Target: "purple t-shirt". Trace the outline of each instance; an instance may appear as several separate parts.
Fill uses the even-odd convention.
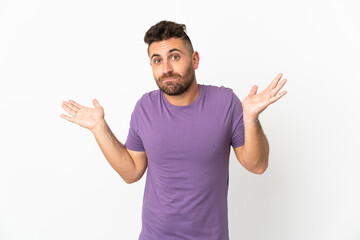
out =
[[[146,151],[148,162],[147,175],[143,201],[142,216],[142,228],[139,238],[141,240],[195,240],[228,240],[228,217],[227,200],[229,173],[229,157],[231,144],[234,148],[244,145],[244,131],[241,102],[230,88],[199,84],[199,95],[194,102],[186,106],[177,106],[170,104],[160,90],[155,90],[145,94],[139,99],[131,116],[130,130],[124,147],[136,151]]]

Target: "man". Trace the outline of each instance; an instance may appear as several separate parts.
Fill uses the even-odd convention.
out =
[[[227,201],[229,160],[230,146],[233,146],[237,159],[248,171],[261,175],[268,166],[269,146],[258,119],[259,114],[269,105],[282,97],[287,91],[279,92],[286,82],[284,78],[279,84],[282,74],[279,74],[265,90],[257,94],[257,86],[253,86],[248,96],[241,102],[230,88],[198,84],[195,75],[199,62],[199,53],[194,51],[190,40],[186,33],[185,25],[167,21],[162,21],[148,29],[144,39],[148,46],[148,53],[154,77],[159,89],[144,94],[137,103],[131,117],[129,133],[125,145],[121,144],[115,137],[104,120],[104,111],[95,98],[93,102],[94,108],[87,108],[73,101],[63,102],[62,106],[70,115],[60,115],[65,119],[91,130],[106,158],[127,184],[138,181],[147,169],[147,173],[142,212],[142,229],[139,239],[146,240],[172,239],[221,240],[229,239]]]

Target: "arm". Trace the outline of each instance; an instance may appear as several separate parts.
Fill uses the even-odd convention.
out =
[[[287,80],[283,79],[279,84],[282,74],[279,74],[265,90],[258,94],[256,94],[258,86],[253,86],[249,94],[242,103],[243,109],[243,117],[245,133],[245,142],[243,146],[234,148],[235,153],[239,162],[249,171],[254,173],[261,174],[268,168],[269,147],[268,142],[263,131],[259,120],[258,119],[259,114],[271,104],[275,102],[287,93],[283,91],[277,94],[285,84]]]
[[[256,119],[254,122],[250,122],[244,123],[245,135],[245,141],[244,145],[240,147],[234,148],[235,153],[238,160],[248,171],[258,174],[262,174],[266,169],[268,165],[269,149],[268,141],[267,140],[262,129],[260,122]]]
[[[107,160],[114,169],[123,179],[127,183],[131,183],[135,182],[141,178],[145,171],[147,166],[147,160],[146,153],[133,151],[126,149],[125,146],[118,141],[112,132],[104,119],[104,110],[94,98],[93,102],[94,108],[87,108],[71,100],[68,102],[63,102],[62,106],[71,116],[61,114],[61,117],[67,120],[90,130],[94,135],[98,144]]]

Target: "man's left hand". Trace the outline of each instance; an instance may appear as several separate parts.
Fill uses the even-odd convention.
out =
[[[264,110],[271,104],[278,100],[288,92],[284,91],[278,93],[288,80],[284,79],[280,80],[283,74],[281,72],[271,83],[268,87],[261,92],[257,94],[258,86],[256,85],[253,86],[248,96],[242,101],[244,121],[252,121],[257,120],[260,113]]]

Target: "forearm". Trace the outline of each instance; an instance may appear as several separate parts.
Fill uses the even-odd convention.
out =
[[[119,142],[114,135],[107,124],[104,120],[93,129],[91,130],[95,137],[97,142],[105,157],[117,173],[123,178],[126,183],[131,182],[136,175],[136,171],[135,164],[133,160],[124,146],[124,145]]]
[[[268,165],[269,147],[268,142],[265,136],[260,123],[258,119],[246,119],[246,116],[244,119],[245,139],[243,157],[247,169],[252,172],[259,173],[263,173],[266,169]]]

